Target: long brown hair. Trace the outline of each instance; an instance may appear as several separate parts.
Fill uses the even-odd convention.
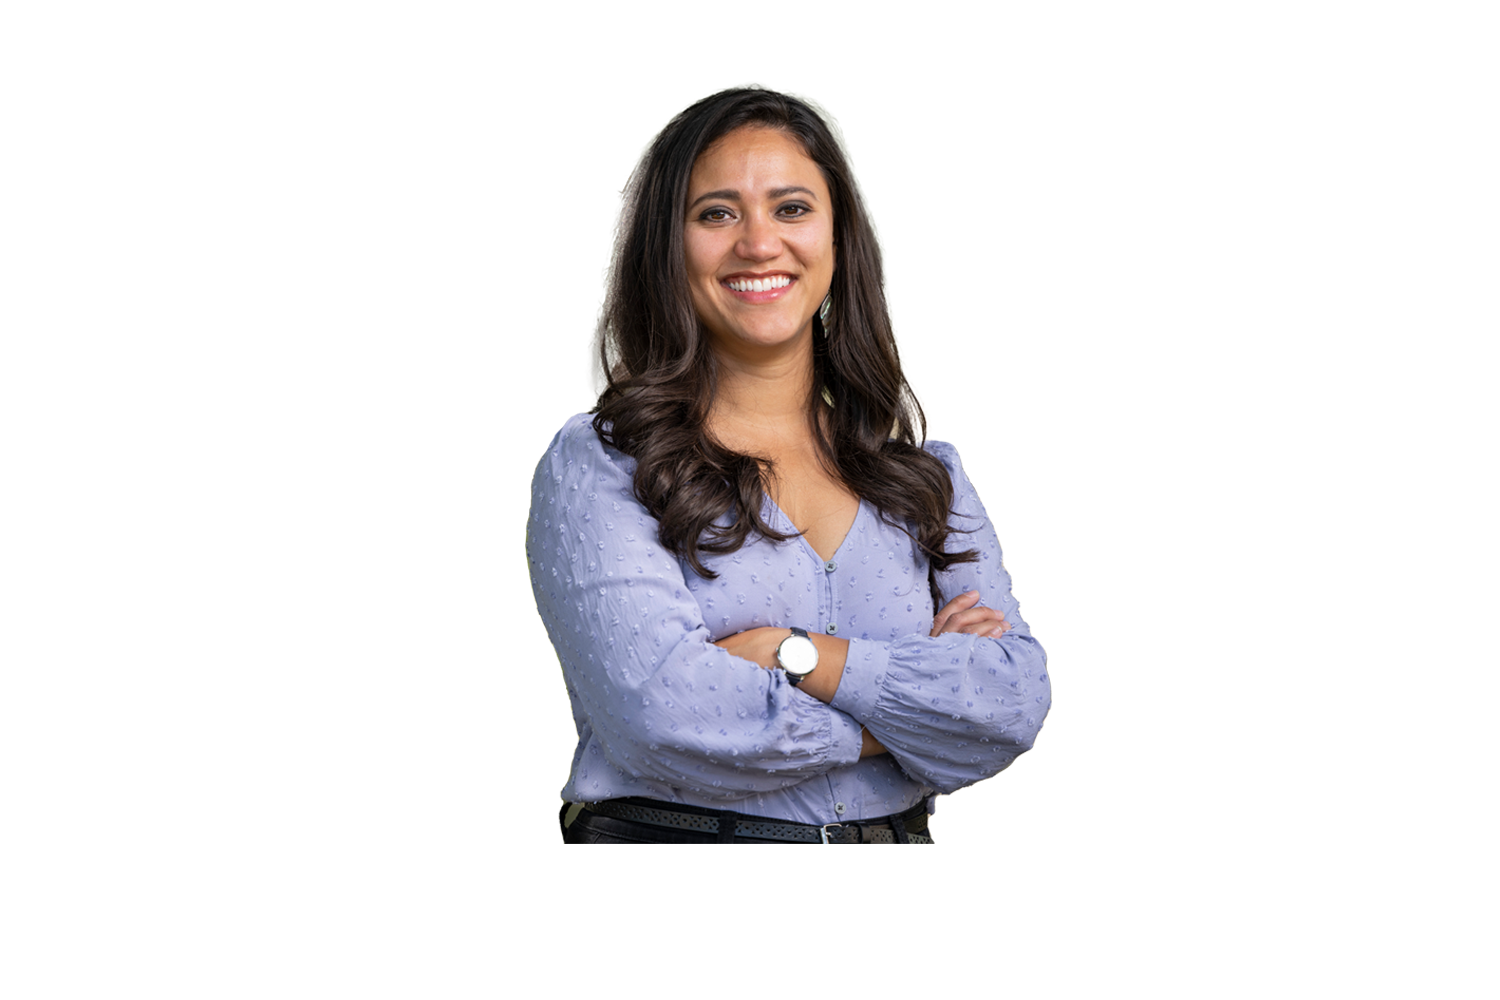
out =
[[[593,427],[603,441],[637,460],[633,484],[636,497],[658,521],[660,544],[711,578],[699,554],[737,551],[753,532],[778,542],[790,537],[771,528],[761,515],[765,476],[772,472],[761,459],[729,451],[708,436],[706,422],[716,383],[716,360],[690,300],[683,238],[690,172],[700,155],[717,140],[745,124],[770,127],[795,138],[821,171],[830,191],[838,259],[832,282],[831,336],[825,338],[819,319],[813,338],[813,386],[806,405],[824,463],[852,492],[876,506],[883,519],[909,533],[937,569],[978,558],[974,551],[946,552],[953,487],[945,465],[918,446],[926,434],[925,417],[903,376],[886,303],[878,242],[840,145],[820,115],[804,101],[769,90],[744,88],[723,91],[699,101],[675,117],[650,145],[627,186],[600,329],[599,349],[606,385],[594,409]],[[824,398],[833,404],[818,420]]]

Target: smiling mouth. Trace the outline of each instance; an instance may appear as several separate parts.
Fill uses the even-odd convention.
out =
[[[762,292],[779,290],[790,285],[793,279],[786,275],[773,275],[765,278],[737,278],[724,281],[723,284],[731,290],[737,292]]]
[[[765,277],[732,277],[717,283],[723,288],[727,288],[737,300],[755,302],[759,301],[773,301],[781,297],[796,279],[788,274],[769,274]]]

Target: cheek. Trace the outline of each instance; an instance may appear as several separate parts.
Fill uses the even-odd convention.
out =
[[[687,277],[698,277],[703,269],[703,256],[702,247],[697,246],[691,238],[685,238],[682,242],[682,262],[687,265]]]
[[[830,232],[825,231],[803,233],[796,243],[798,255],[810,266],[825,268],[832,268],[834,261],[834,249]]]
[[[700,234],[690,233],[684,238],[685,261],[689,279],[695,285],[702,279],[713,276],[715,270],[715,257],[711,248]]]

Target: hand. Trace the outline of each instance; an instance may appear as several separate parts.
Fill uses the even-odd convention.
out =
[[[781,641],[792,634],[787,628],[760,627],[729,635],[713,643],[736,656],[758,664],[765,669],[774,669],[779,665],[776,656]]]
[[[945,604],[935,617],[930,635],[934,637],[944,633],[957,633],[984,636],[999,637],[1011,627],[1005,620],[1001,612],[979,605],[980,594],[976,589],[960,595]]]

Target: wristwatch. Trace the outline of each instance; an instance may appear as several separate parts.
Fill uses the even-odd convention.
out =
[[[783,640],[779,645],[776,652],[777,662],[784,671],[790,684],[796,686],[810,673],[814,670],[818,662],[818,649],[803,628],[791,627],[792,635]]]

